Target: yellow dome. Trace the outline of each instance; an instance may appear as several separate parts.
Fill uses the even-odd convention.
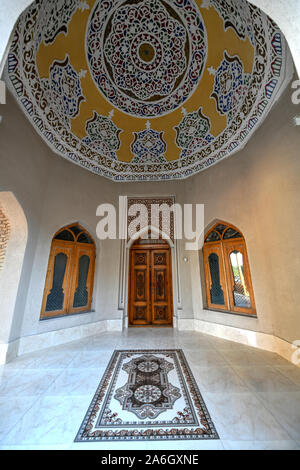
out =
[[[245,0],[105,0],[71,0],[64,2],[57,0],[39,0],[26,10],[17,22],[7,67],[8,83],[31,122],[55,152],[96,173],[118,181],[161,180],[185,178],[210,166],[243,147],[253,132],[267,114],[286,79],[286,45],[282,34],[272,20]]]

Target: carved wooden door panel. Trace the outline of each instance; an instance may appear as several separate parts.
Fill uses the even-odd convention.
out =
[[[132,249],[130,254],[129,299],[129,324],[135,326],[160,325],[172,325],[172,289],[171,270],[170,249],[158,248],[150,246],[144,249],[139,248]]]
[[[172,323],[172,307],[171,303],[172,295],[170,268],[170,254],[169,250],[151,250],[151,302],[152,324],[161,325],[168,325]]]
[[[69,301],[69,311],[73,313],[77,312],[77,313],[90,310],[92,301],[92,291],[94,279],[95,250],[94,245],[90,245],[81,243],[77,243],[74,250],[73,265],[74,267],[71,288],[71,293]]]
[[[151,323],[150,302],[149,304],[150,294],[150,277],[149,273],[150,269],[150,250],[132,250],[131,253],[130,287],[129,314],[129,320],[131,325],[147,325]]]
[[[205,276],[207,301],[208,307],[212,309],[229,311],[229,304],[228,295],[226,287],[226,282],[223,255],[221,246],[217,246],[214,244],[205,244],[203,250],[205,268],[207,275]]]
[[[73,255],[74,247],[72,243],[68,242],[63,242],[55,239],[52,243],[51,255],[49,260],[45,285],[43,299],[42,312],[46,312],[48,316],[55,316],[67,313],[69,293],[70,293],[71,270],[73,259]]]
[[[244,241],[234,240],[225,240],[224,245],[225,268],[229,293],[229,298],[230,308],[231,312],[246,313],[255,315],[256,311],[254,297],[250,272],[249,263]]]

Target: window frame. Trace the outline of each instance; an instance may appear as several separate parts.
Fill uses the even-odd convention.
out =
[[[40,316],[40,320],[84,313],[91,311],[92,300],[93,296],[94,278],[96,252],[95,243],[90,234],[78,223],[73,223],[62,228],[55,233],[52,239],[45,282]],[[63,280],[62,287],[64,294],[63,309],[52,311],[46,311],[46,307],[49,294],[53,287],[54,265],[56,256],[61,252],[67,255],[67,262]],[[83,307],[73,307],[75,293],[78,286],[78,280],[79,274],[78,270],[80,257],[83,255],[88,255],[90,260],[88,271],[86,286],[88,293],[88,299],[87,304]],[[74,241],[61,240],[56,238],[60,233],[67,230],[72,233]],[[92,243],[86,243],[78,242],[78,239],[83,232],[88,236]],[[76,235],[69,229],[74,226],[80,227],[80,232]]]
[[[219,221],[206,233],[204,240],[203,250],[204,268],[205,284],[207,309],[214,311],[222,311],[226,313],[238,314],[256,317],[257,315],[252,282],[250,268],[245,239],[241,231],[236,227],[225,222]],[[243,257],[243,271],[245,284],[249,295],[251,306],[250,308],[244,307],[239,307],[235,305],[233,292],[235,283],[230,259],[230,254],[235,251],[239,251]],[[219,272],[220,282],[224,295],[224,306],[215,304],[211,302],[211,294],[210,292],[212,284],[209,262],[209,257],[211,253],[216,253],[219,258]],[[210,235],[220,224],[226,227],[220,235],[220,239],[215,241],[206,241]],[[224,239],[223,237],[229,228],[230,228],[242,235],[237,238]]]

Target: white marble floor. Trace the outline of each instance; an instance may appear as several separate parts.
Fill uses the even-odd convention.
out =
[[[180,332],[170,329],[131,329],[123,333],[106,333],[62,346],[43,350],[37,353],[25,355],[0,368],[0,449],[131,449],[191,449],[300,449],[300,370],[277,355],[198,333],[192,332]],[[209,441],[129,442],[74,444],[75,437],[112,353],[113,349],[124,349],[183,348],[221,440]]]

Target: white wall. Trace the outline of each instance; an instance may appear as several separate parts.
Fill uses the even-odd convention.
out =
[[[9,342],[12,322],[14,317],[16,303],[16,299],[19,285],[28,235],[27,222],[22,208],[12,192],[4,191],[0,191],[0,202],[1,208],[4,212],[10,226],[10,231],[4,255],[4,262],[0,274],[0,297],[1,301],[0,306],[0,344],[5,344]]]
[[[163,196],[175,195],[176,201],[184,203],[184,182],[175,183],[117,184],[88,172],[75,165],[55,156],[53,160],[53,165],[48,174],[48,185],[46,191],[40,230],[34,258],[21,335],[28,335],[100,320],[109,319],[121,319],[123,311],[118,310],[119,289],[120,253],[121,244],[119,240],[113,240],[97,241],[97,251],[95,275],[95,283],[93,308],[94,312],[86,314],[73,316],[39,322],[40,309],[51,241],[54,233],[62,226],[77,221],[86,228],[96,240],[96,226],[99,219],[96,216],[96,210],[99,204],[110,203],[117,207],[120,195]],[[180,318],[193,318],[193,314],[190,291],[190,273],[182,273],[183,283],[183,309],[180,313]],[[182,269],[187,269],[184,265]]]
[[[19,337],[23,320],[24,307],[26,303],[28,290],[32,269],[33,260],[40,229],[40,222],[47,181],[47,177],[49,166],[52,160],[50,153],[44,144],[37,135],[12,98],[8,95],[8,103],[0,108],[3,115],[3,120],[0,126],[0,191],[12,192],[23,209],[28,225],[28,239],[15,308],[10,337],[11,340]]]
[[[53,234],[62,226],[77,220],[86,227],[95,238],[97,205],[104,202],[116,203],[120,195],[169,196],[174,194],[178,203],[205,203],[206,225],[217,219],[225,220],[234,224],[244,233],[248,249],[258,315],[258,319],[228,314],[207,312],[203,308],[200,273],[202,268],[196,253],[188,253],[189,263],[183,263],[184,251],[180,252],[180,266],[182,282],[183,309],[180,313],[180,319],[190,319],[194,318],[277,335],[291,342],[300,338],[299,297],[299,215],[300,140],[299,129],[292,126],[295,108],[290,99],[291,90],[287,90],[261,127],[243,150],[203,172],[185,181],[150,183],[117,184],[95,175],[53,154],[37,135],[12,98],[8,95],[8,103],[3,109],[4,118],[0,128],[0,190],[13,192],[23,208],[28,224],[28,240],[10,336],[10,340],[25,336],[76,326],[104,319],[118,319],[122,313],[118,310],[119,271],[120,263],[120,243],[116,241],[106,241],[97,244],[94,312],[40,322],[39,318],[50,245]]]
[[[0,127],[0,189],[13,191],[21,203],[28,222],[28,241],[14,319],[10,336],[11,342],[17,338],[74,326],[106,319],[121,319],[122,311],[118,310],[120,255],[120,241],[97,241],[97,250],[93,312],[85,314],[39,321],[42,298],[51,241],[54,233],[63,226],[78,221],[86,228],[96,240],[96,225],[99,220],[96,216],[96,210],[99,204],[107,202],[117,205],[120,195],[136,196],[167,196],[174,195],[178,202],[185,203],[185,181],[177,182],[118,184],[95,175],[54,154],[41,140],[24,116],[12,97],[8,94],[8,103],[3,109],[3,121]],[[182,265],[182,286],[183,308],[180,312],[180,318],[193,318],[192,297],[190,291],[191,277],[189,266],[182,262],[184,255],[183,250],[179,258]]]
[[[221,313],[213,313],[202,309],[201,291],[194,291],[194,309],[195,317],[207,321],[273,334],[290,342],[300,339],[300,261],[299,252],[300,230],[299,210],[300,204],[300,132],[298,127],[293,126],[293,117],[297,108],[291,101],[291,90],[288,88],[279,102],[274,107],[264,123],[256,132],[243,151],[239,152],[187,181],[186,196],[195,202],[205,203],[205,222],[208,227],[217,219],[227,221],[238,227],[244,234],[247,245],[257,310],[257,319]],[[200,269],[203,266],[200,253]]]

